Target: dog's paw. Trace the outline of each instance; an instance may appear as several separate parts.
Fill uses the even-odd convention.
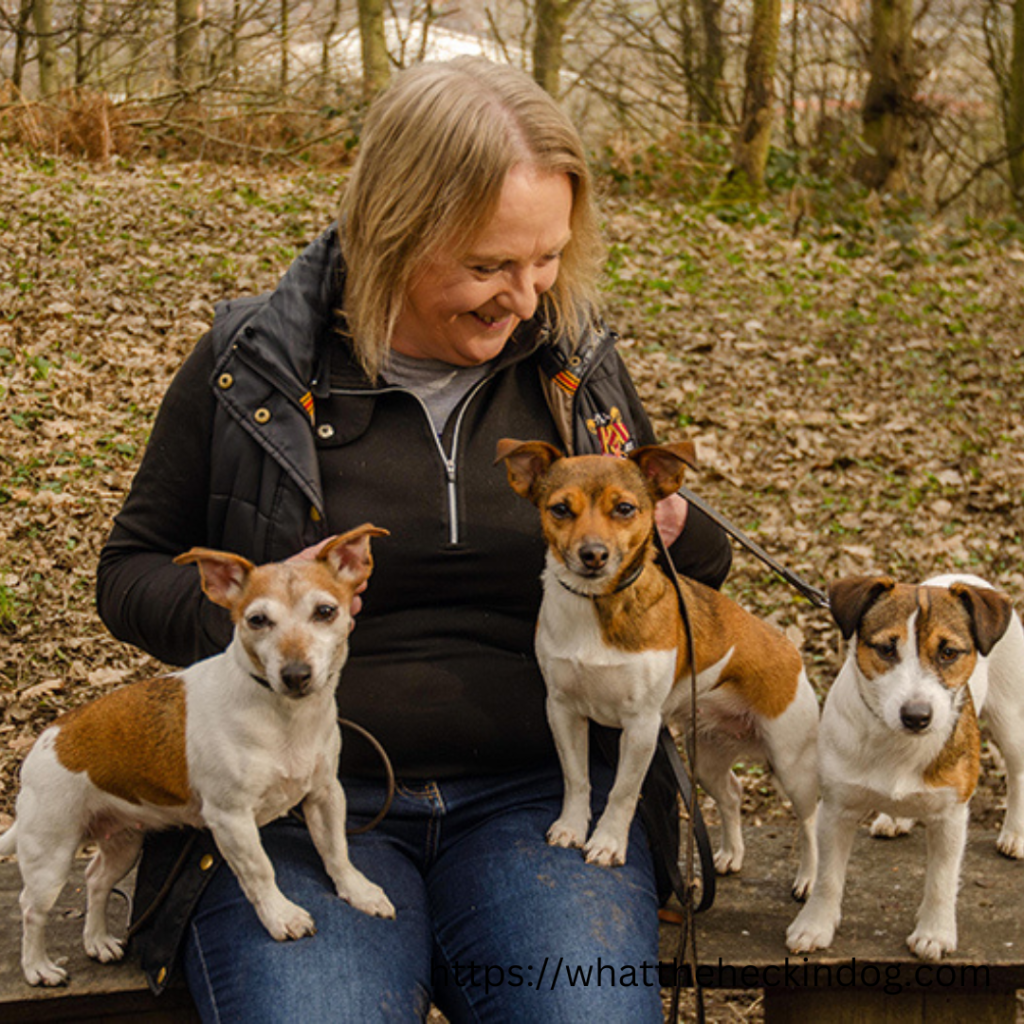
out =
[[[787,948],[794,953],[806,953],[831,946],[839,920],[837,915],[823,915],[819,912],[815,912],[809,903],[798,915],[787,929],[786,938]]]
[[[389,919],[395,918],[396,913],[395,908],[382,888],[364,877],[360,880],[348,883],[343,891],[339,886],[338,895],[356,909],[371,916]]]
[[[314,920],[305,909],[281,896],[273,901],[272,906],[257,907],[260,919],[273,938],[278,941],[285,941],[313,935],[316,931]]]
[[[628,841],[628,837],[619,837],[603,832],[598,828],[583,848],[586,862],[592,864],[605,867],[617,867],[625,864]]]
[[[741,870],[744,857],[744,850],[727,850],[723,848],[718,850],[714,854],[714,865],[717,874],[722,875],[737,873]]]
[[[879,813],[870,826],[870,835],[875,838],[896,838],[908,834],[914,825],[914,819],[898,817],[894,818],[884,813]]]
[[[102,963],[109,963],[121,960],[124,955],[124,945],[123,941],[109,934],[104,934],[95,936],[84,936],[83,945],[88,956]]]
[[[1024,833],[1014,832],[1007,830],[1005,825],[997,841],[997,850],[1003,855],[1013,859],[1024,859]]]
[[[549,828],[546,837],[548,844],[554,846],[564,848],[583,848],[586,841],[586,823],[581,827],[562,818],[558,818]]]
[[[68,983],[69,977],[68,973],[62,965],[67,963],[67,958],[61,958],[56,962],[44,957],[31,963],[22,962],[23,970],[25,978],[30,985],[37,986],[53,987],[62,986]]]
[[[810,896],[813,887],[814,877],[813,873],[809,873],[799,872],[794,882],[791,891],[792,896],[795,900],[803,902]]]
[[[944,953],[955,951],[957,939],[955,928],[951,929],[934,929],[918,926],[907,939],[907,944],[912,953],[923,960],[932,961],[939,961]]]

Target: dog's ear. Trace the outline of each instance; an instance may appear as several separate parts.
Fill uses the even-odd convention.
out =
[[[832,615],[840,629],[844,639],[849,640],[856,631],[866,611],[884,594],[892,591],[896,586],[895,580],[887,576],[849,576],[836,581],[829,587],[829,607]]]
[[[326,564],[336,575],[348,578],[357,585],[368,579],[372,571],[373,563],[370,547],[370,538],[376,536],[389,536],[389,531],[369,523],[365,523],[326,542],[317,555],[317,560]]]
[[[958,598],[967,610],[971,622],[972,634],[979,653],[987,656],[992,649],[1005,633],[1011,622],[1013,607],[1008,597],[1001,592],[987,588],[977,587],[961,582],[955,582],[950,585],[950,592]]]
[[[659,500],[677,491],[682,483],[686,467],[696,468],[696,452],[693,443],[686,441],[666,445],[642,447],[628,453],[627,457],[637,464],[648,481],[654,495]]]
[[[241,556],[231,553],[197,547],[173,559],[178,565],[197,564],[200,572],[203,591],[212,602],[228,609],[232,609],[243,591],[247,580],[256,565]]]
[[[538,441],[522,441],[506,438],[498,441],[496,453],[495,464],[504,461],[510,486],[520,496],[532,500],[536,482],[563,454],[554,446],[546,442]]]

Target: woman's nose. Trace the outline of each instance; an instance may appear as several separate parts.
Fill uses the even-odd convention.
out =
[[[536,311],[539,296],[551,285],[544,281],[543,276],[534,268],[525,268],[517,271],[510,276],[508,283],[500,297],[504,306],[519,319],[525,321],[531,319]]]

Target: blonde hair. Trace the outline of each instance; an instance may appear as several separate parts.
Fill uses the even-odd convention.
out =
[[[478,57],[461,57],[447,62],[422,64],[402,72],[372,106],[365,124],[358,157],[345,190],[340,219],[341,243],[348,269],[343,306],[356,356],[371,379],[376,379],[386,358],[411,277],[418,267],[442,246],[468,244],[495,212],[507,174],[517,164],[528,164],[543,172],[567,174],[572,184],[571,240],[563,252],[555,285],[541,298],[553,332],[576,337],[596,316],[598,271],[603,251],[593,203],[593,187],[581,140],[570,120],[550,96],[520,70]]]

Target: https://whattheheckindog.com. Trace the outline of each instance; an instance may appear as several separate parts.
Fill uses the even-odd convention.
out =
[[[782,963],[765,965],[736,965],[718,961],[699,964],[695,973],[698,986],[731,989],[762,988],[872,990],[893,996],[909,991],[949,989],[986,989],[992,984],[987,965],[912,963],[908,964],[860,962],[856,959],[821,964],[804,957],[787,957]],[[553,991],[557,988],[619,988],[693,986],[694,972],[690,965],[672,960],[626,964],[603,961],[580,963],[562,957],[545,956],[530,964],[482,964],[474,961],[435,965],[432,972],[432,982],[488,990],[504,987]]]

